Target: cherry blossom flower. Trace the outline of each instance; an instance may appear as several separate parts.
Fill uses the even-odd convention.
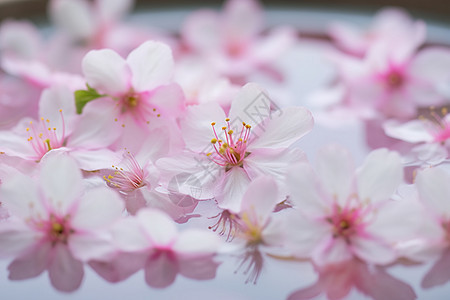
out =
[[[388,213],[393,209],[398,213],[399,206],[406,205],[405,201],[397,202],[389,199],[402,181],[403,171],[400,157],[397,153],[382,149],[373,151],[366,159],[363,165],[355,172],[350,154],[344,149],[335,145],[324,148],[318,155],[317,176],[310,166],[304,163],[293,167],[288,176],[288,183],[291,188],[290,200],[296,209],[292,213],[290,237],[292,241],[294,255],[304,257],[311,257],[315,264],[322,265],[337,263],[357,258],[370,263],[381,264],[387,264],[396,260],[398,254],[394,247],[398,241],[399,235],[393,232],[389,226],[402,229],[401,225],[397,223],[398,215]],[[306,229],[301,232],[300,228]]]
[[[244,77],[257,70],[269,69],[275,58],[290,46],[295,39],[295,34],[288,28],[275,28],[266,36],[262,36],[263,26],[263,12],[258,2],[254,0],[230,0],[225,3],[222,14],[212,10],[201,10],[189,16],[182,29],[183,41],[194,51],[200,54],[218,70],[221,74],[235,78]]]
[[[169,47],[165,44],[149,40],[131,52],[126,60],[114,51],[109,49],[93,50],[84,57],[82,64],[84,74],[89,85],[100,93],[103,97],[88,104],[87,106],[107,106],[103,113],[124,127],[136,124],[143,128],[160,117],[167,118],[178,117],[184,106],[184,96],[180,87],[171,81],[174,65],[172,53]]]
[[[125,149],[122,153],[120,162],[112,165],[112,169],[102,170],[103,177],[109,187],[116,189],[125,201],[128,213],[135,214],[140,209],[147,206],[160,209],[167,213],[175,220],[184,220],[187,214],[191,213],[197,205],[197,201],[188,196],[165,193],[157,190],[160,187],[159,182],[159,169],[152,163],[169,151],[169,141],[167,137],[167,132],[163,130],[155,130],[147,134],[145,141],[139,146],[134,155],[131,149]]]
[[[339,22],[333,22],[329,29],[329,33],[337,45],[345,51],[351,54],[362,57],[367,53],[374,44],[381,43],[389,43],[393,42],[400,37],[407,37],[412,36],[422,32],[425,26],[424,22],[413,20],[407,12],[399,8],[385,8],[378,12],[374,17],[370,27],[361,29],[361,26],[357,26]]]
[[[191,174],[197,179],[192,181],[190,185],[179,184],[178,191],[190,195],[192,186],[197,186],[201,191],[201,195],[195,195],[199,199],[208,199],[215,198],[222,209],[238,212],[241,206],[241,199],[250,181],[260,175],[272,175],[282,187],[283,186],[285,169],[290,165],[304,158],[303,153],[298,149],[288,148],[312,129],[313,119],[309,111],[301,107],[291,107],[272,111],[273,104],[264,91],[257,84],[247,84],[242,88],[237,96],[233,99],[228,117],[218,104],[212,103],[188,107],[186,116],[181,123],[182,136],[186,144],[187,151],[170,157],[159,159],[157,163],[166,181],[183,172]],[[280,195],[281,202],[286,195]]]
[[[431,110],[428,117],[423,116],[418,119],[409,121],[405,123],[393,120],[386,121],[383,125],[386,135],[406,142],[415,144],[410,153],[406,155],[405,163],[412,165],[436,165],[441,163],[448,158],[448,152],[450,133],[450,116],[447,112],[447,108],[443,107],[440,111]]]
[[[83,170],[97,170],[108,164],[116,154],[104,147],[113,143],[117,137],[110,129],[109,118],[103,117],[97,112],[87,108],[84,115],[80,117],[76,115],[73,95],[71,91],[61,86],[56,86],[43,91],[39,104],[39,113],[40,117],[39,121],[24,119],[12,130],[0,132],[0,150],[7,155],[22,158],[26,160],[39,161],[48,153],[54,151],[69,152],[77,161]]]
[[[341,54],[331,55],[337,67],[337,82],[326,89],[315,95],[311,101],[319,101],[326,94],[328,98],[326,106],[330,111],[342,109],[348,110],[353,114],[363,119],[380,119],[393,118],[406,120],[415,117],[418,113],[418,108],[433,105],[440,105],[444,103],[446,97],[442,91],[442,86],[448,83],[448,72],[450,60],[450,53],[447,48],[431,47],[418,51],[418,47],[423,40],[424,34],[417,37],[411,37],[405,41],[406,37],[401,38],[391,43],[379,43],[373,46],[364,58],[360,59]]]
[[[0,228],[0,239],[2,246],[0,253],[2,257],[15,257],[14,261],[9,266],[9,279],[18,280],[35,277],[47,269],[53,286],[58,290],[67,292],[75,290],[80,286],[83,276],[83,263],[94,258],[102,260],[108,255],[114,252],[111,237],[107,230],[115,222],[121,217],[124,206],[122,200],[113,192],[105,188],[99,188],[83,191],[82,175],[76,163],[67,156],[57,154],[49,157],[42,166],[38,183],[24,175],[18,175],[4,180],[0,187],[0,196],[5,206],[12,215]]]
[[[174,282],[178,273],[189,278],[202,280],[214,278],[218,263],[213,260],[214,255],[219,251],[221,243],[217,236],[210,232],[197,229],[187,229],[181,232],[178,231],[172,219],[164,213],[158,210],[146,208],[140,210],[134,218],[125,219],[117,225],[114,231],[114,238],[120,249],[126,253],[132,253],[144,258],[142,265],[136,264],[124,270],[129,275],[144,267],[145,279],[148,285],[158,288],[166,287]],[[96,265],[97,269],[101,272],[101,265]],[[119,262],[122,258],[118,257],[115,263]],[[129,270],[138,266],[136,270]]]

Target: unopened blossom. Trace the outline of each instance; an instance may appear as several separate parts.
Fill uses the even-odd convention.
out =
[[[222,74],[234,78],[246,77],[253,72],[271,68],[275,58],[277,57],[291,45],[295,38],[294,32],[287,28],[275,28],[266,35],[261,34],[264,29],[263,18],[263,11],[257,0],[229,0],[225,4],[222,12],[204,9],[190,15],[183,26],[182,31],[183,40],[194,53],[198,53]]]
[[[44,91],[39,102],[39,120],[25,119],[21,120],[13,130],[0,132],[0,151],[9,156],[21,158],[27,160],[39,162],[48,152],[59,151],[67,152],[76,159],[82,169],[89,170],[96,170],[106,165],[116,155],[105,147],[113,143],[117,137],[110,129],[110,123],[107,117],[101,118],[101,114],[88,108],[83,116],[76,115],[73,93],[64,87],[60,86],[55,86]]]
[[[284,174],[288,166],[305,158],[301,150],[289,147],[312,129],[313,119],[310,112],[302,107],[292,107],[281,109],[273,107],[273,103],[262,88],[255,84],[251,83],[244,86],[233,100],[228,115],[217,103],[211,103],[188,107],[186,116],[181,123],[182,137],[186,145],[187,150],[182,153],[158,160],[157,163],[167,181],[177,174],[184,173],[191,174],[195,179],[186,184],[180,183],[177,191],[190,195],[192,186],[197,188],[202,192],[194,196],[198,199],[216,199],[220,208],[236,212],[240,210],[242,197],[251,180],[261,175],[271,175],[282,187],[284,183]],[[280,192],[280,203],[286,195],[281,187]]]
[[[0,225],[1,257],[15,258],[9,266],[9,279],[18,280],[36,277],[47,269],[52,285],[58,290],[68,292],[76,289],[80,286],[84,272],[82,263],[94,258],[103,260],[114,252],[111,236],[108,232],[109,227],[120,219],[124,206],[122,200],[114,192],[102,187],[84,191],[81,172],[73,159],[63,155],[56,154],[48,157],[43,165],[37,182],[21,173],[1,181],[0,190],[0,199],[12,216]]]
[[[382,149],[371,152],[361,167],[355,171],[351,157],[347,150],[337,146],[329,146],[318,153],[316,174],[309,165],[304,163],[293,167],[288,177],[288,183],[291,188],[290,200],[296,208],[292,212],[289,235],[292,242],[294,255],[302,257],[310,257],[316,265],[324,265],[342,262],[356,258],[370,263],[381,264],[387,264],[396,260],[398,255],[394,247],[398,237],[397,233],[388,230],[389,226],[403,228],[398,222],[398,215],[389,215],[390,210],[400,205],[389,200],[402,181],[403,171],[400,157],[397,153]]]
[[[166,214],[158,210],[146,208],[140,210],[135,216],[124,220],[114,228],[114,238],[118,246],[123,252],[136,255],[142,261],[142,265],[127,266],[132,268],[139,267],[133,270],[124,267],[127,273],[131,274],[143,268],[146,283],[152,287],[161,288],[166,287],[174,282],[178,274],[190,278],[203,280],[214,278],[218,264],[213,259],[221,246],[221,240],[213,233],[198,229],[187,229],[179,232],[173,220]],[[121,260],[120,256],[116,258],[116,263]]]
[[[97,90],[103,97],[88,103],[87,107],[92,106],[110,119],[112,123],[117,123],[115,127],[147,127],[160,118],[173,118],[179,116],[184,106],[184,96],[181,87],[172,81],[174,63],[171,50],[168,46],[160,42],[148,41],[132,51],[125,59],[111,49],[92,50],[85,56],[82,63],[83,73],[89,86]]]

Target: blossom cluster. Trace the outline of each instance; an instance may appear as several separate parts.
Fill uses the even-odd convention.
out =
[[[179,275],[198,280],[213,279],[224,257],[238,256],[250,283],[258,280],[266,258],[311,261],[319,277],[315,285],[292,292],[288,299],[309,299],[325,292],[329,299],[343,299],[353,287],[374,299],[397,299],[394,292],[406,299],[415,299],[415,293],[407,284],[387,274],[386,267],[404,262],[421,263],[442,256],[422,281],[425,288],[445,283],[449,271],[439,265],[450,254],[450,174],[445,168],[449,158],[450,121],[447,108],[450,98],[450,49],[425,45],[426,25],[398,9],[388,9],[378,13],[371,27],[362,30],[343,23],[330,26],[329,64],[336,67],[335,79],[312,96],[313,113],[305,107],[280,105],[281,100],[261,83],[249,82],[253,74],[261,74],[275,85],[286,79],[275,61],[299,42],[296,30],[287,26],[265,30],[262,8],[256,0],[228,0],[221,11],[205,9],[190,14],[178,35],[132,25],[123,20],[134,4],[130,1],[107,0],[51,0],[49,10],[54,27],[48,38],[28,21],[5,20],[0,26],[0,258],[10,259],[9,280],[25,280],[47,272],[53,288],[63,292],[73,292],[81,286],[85,268],[90,268],[110,283],[122,281],[143,269],[146,284],[159,289],[171,285]],[[345,117],[366,123],[368,143],[373,149],[358,168],[346,146],[332,144],[318,150],[313,164],[296,144],[314,128],[314,109],[337,127]],[[382,132],[373,138],[373,130]]]

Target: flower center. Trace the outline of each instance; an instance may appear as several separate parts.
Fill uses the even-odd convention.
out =
[[[440,143],[444,142],[450,138],[450,117],[447,115],[448,111],[447,107],[441,107],[440,113],[431,108],[428,118],[422,115],[418,118],[424,121],[427,126],[428,124],[427,128],[430,134],[434,137],[434,141]]]
[[[361,210],[357,208],[343,208],[336,206],[333,214],[326,218],[326,220],[333,228],[333,237],[337,238],[341,237],[345,239],[349,242],[349,238],[356,233],[360,228],[361,221],[362,217]]]
[[[396,89],[402,86],[404,82],[404,80],[403,76],[400,72],[396,71],[391,71],[387,76],[386,80],[389,87],[393,89]]]
[[[247,147],[247,142],[250,136],[251,126],[243,121],[241,130],[238,136],[231,128],[229,117],[224,121],[226,121],[227,126],[222,127],[222,133],[224,137],[223,139],[220,138],[215,128],[216,122],[211,123],[212,128],[215,136],[211,141],[215,151],[207,154],[216,164],[226,167],[226,171],[228,171],[234,166],[238,166],[242,167],[244,158],[248,156],[251,153],[246,151]]]
[[[30,120],[30,127],[26,127],[26,131],[29,136],[27,140],[31,145],[36,154],[35,159],[38,161],[50,150],[62,147],[64,145],[65,137],[65,127],[64,118],[61,109],[60,112],[62,123],[62,132],[61,136],[58,136],[57,128],[51,126],[51,121],[48,119],[41,118],[40,122],[37,126]]]
[[[119,189],[120,192],[127,193],[131,192],[146,185],[145,178],[147,177],[147,173],[141,167],[134,157],[130,152],[124,153],[122,162],[119,164],[123,166],[116,166],[112,165],[112,168],[116,171],[106,176],[107,175],[102,176],[109,186],[115,188]]]
[[[140,101],[140,96],[139,94],[132,91],[129,92],[129,93],[122,97],[122,112],[123,112],[134,109],[134,108],[138,106]]]
[[[70,226],[69,221],[70,217],[68,214],[64,217],[59,217],[53,214],[51,214],[49,219],[45,221],[36,223],[37,227],[41,230],[46,234],[46,239],[54,245],[58,243],[67,243],[68,239],[71,234],[75,232]]]

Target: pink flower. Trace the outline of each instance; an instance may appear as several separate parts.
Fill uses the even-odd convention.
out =
[[[82,64],[84,74],[89,85],[106,96],[86,105],[90,106],[108,106],[107,110],[102,112],[110,118],[111,122],[115,121],[124,127],[128,125],[132,127],[134,122],[141,127],[145,127],[160,117],[169,118],[177,117],[180,113],[184,106],[184,96],[180,87],[171,81],[174,65],[171,49],[163,43],[149,41],[144,43],[129,54],[126,60],[114,51],[109,49],[95,50],[90,51],[84,58]]]
[[[398,215],[392,214],[391,210],[398,213],[398,207],[406,204],[389,200],[402,180],[403,172],[399,155],[394,152],[390,152],[385,149],[375,150],[369,155],[362,166],[355,172],[350,155],[345,149],[337,146],[330,146],[319,152],[317,159],[317,174],[305,163],[293,167],[288,176],[288,183],[291,188],[291,195],[290,199],[296,209],[291,214],[289,235],[292,242],[294,255],[312,258],[313,262],[319,265],[324,265],[342,262],[356,257],[364,261],[377,264],[387,264],[396,260],[397,254],[394,247],[399,238],[396,232],[388,230],[393,227],[404,229],[398,222]]]
[[[227,209],[233,212],[238,212],[241,205],[241,199],[251,180],[263,174],[273,176],[282,187],[284,180],[284,172],[289,165],[304,158],[302,152],[298,149],[288,148],[312,129],[313,119],[309,111],[301,107],[293,107],[282,109],[275,107],[264,91],[255,84],[246,84],[232,101],[231,108],[227,116],[221,107],[215,103],[188,107],[186,116],[181,122],[181,128],[182,136],[186,144],[187,151],[168,158],[163,158],[157,161],[166,181],[181,173],[191,174],[196,179],[190,181],[189,185],[181,184],[177,187],[179,192],[190,195],[192,186],[201,190],[201,195],[192,196],[198,199],[208,199],[215,198],[222,209]],[[285,198],[284,191],[280,191],[280,202]]]
[[[7,179],[0,185],[0,194],[6,207],[12,215],[0,228],[0,239],[2,246],[0,253],[2,257],[15,257],[14,261],[9,265],[10,279],[19,280],[37,276],[47,269],[52,284],[56,289],[67,292],[75,290],[80,286],[83,275],[83,263],[91,259],[103,259],[115,251],[111,241],[111,236],[107,231],[112,224],[120,219],[124,207],[122,201],[115,193],[104,188],[95,188],[84,192],[81,172],[73,160],[63,155],[52,155],[43,163],[38,183],[24,175],[18,175]]]
[[[102,170],[103,177],[108,186],[118,191],[125,201],[128,213],[135,214],[140,209],[147,206],[160,209],[168,214],[175,220],[184,220],[188,214],[192,212],[197,205],[197,201],[188,196],[165,193],[157,190],[160,186],[159,181],[160,174],[158,168],[152,163],[169,152],[169,141],[167,131],[160,129],[148,133],[145,140],[133,153],[131,149],[125,149],[122,153],[120,161],[113,164],[111,169]]]
[[[437,165],[448,159],[448,151],[450,144],[450,114],[447,114],[447,109],[443,108],[440,113],[432,110],[428,118],[422,117],[421,118],[403,123],[393,120],[386,121],[383,125],[386,135],[410,143],[417,144],[412,148],[411,152],[406,155],[405,162],[412,165]]]
[[[363,29],[359,26],[335,22],[329,27],[329,33],[337,45],[345,51],[357,56],[363,57],[370,49],[375,44],[380,43],[387,43],[396,42],[395,40],[399,38],[419,35],[423,35],[425,26],[424,22],[412,20],[410,15],[402,9],[396,8],[387,8],[378,12],[375,16],[370,27]]]
[[[139,267],[144,269],[146,283],[152,287],[163,288],[173,283],[178,273],[189,278],[204,280],[214,278],[216,269],[218,265],[213,259],[220,247],[221,243],[217,236],[210,232],[197,229],[188,229],[179,233],[172,219],[161,211],[149,209],[142,209],[137,214],[135,218],[129,218],[118,224],[114,231],[114,238],[120,249],[127,253],[132,253],[143,258],[143,264]]]
[[[271,63],[295,40],[295,34],[289,28],[277,28],[273,30],[266,36],[262,36],[263,26],[263,12],[258,2],[254,0],[230,0],[226,2],[222,13],[218,13],[212,10],[201,10],[190,15],[183,26],[182,33],[183,39],[192,50],[200,54],[206,59],[222,74],[236,78],[245,76],[254,71],[270,67]]]
[[[109,119],[88,107],[82,117],[76,115],[73,94],[70,90],[60,86],[56,86],[44,91],[39,102],[39,113],[40,117],[39,121],[24,119],[12,130],[0,132],[0,150],[7,155],[34,161],[40,161],[47,153],[57,151],[69,152],[77,161],[83,170],[96,170],[108,165],[115,155],[112,151],[105,148],[114,142],[117,137],[110,129]]]
[[[407,119],[417,116],[418,108],[442,104],[446,98],[441,89],[448,80],[450,61],[450,52],[445,48],[431,47],[423,50],[417,51],[420,44],[416,42],[414,38],[405,41],[404,37],[390,43],[380,43],[373,45],[363,60],[340,54],[335,55],[334,59],[338,70],[338,83],[327,90],[330,104],[328,108],[332,111],[336,109],[345,108],[363,119],[383,119],[388,118]],[[316,98],[318,102],[324,94],[318,94]]]

